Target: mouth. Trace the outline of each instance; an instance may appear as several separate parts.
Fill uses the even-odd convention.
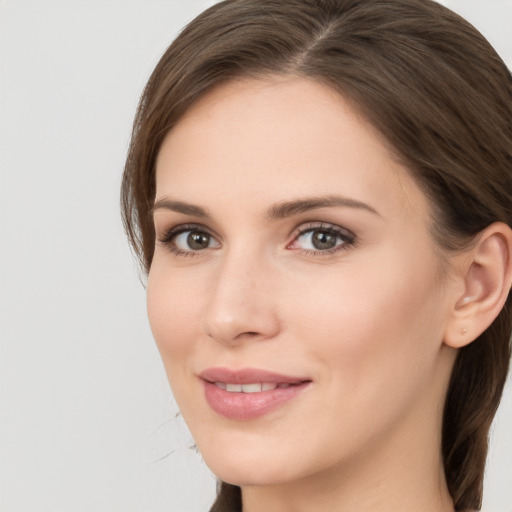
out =
[[[262,416],[284,405],[291,400],[299,396],[312,385],[312,380],[307,378],[291,376],[255,369],[232,370],[224,368],[212,368],[202,372],[199,376],[204,382],[205,397],[208,404],[215,413],[233,420],[251,420]]]

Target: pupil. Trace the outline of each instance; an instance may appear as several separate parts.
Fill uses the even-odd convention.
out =
[[[315,249],[322,250],[330,249],[335,247],[336,241],[336,236],[325,232],[314,232],[312,242]]]
[[[187,238],[187,242],[189,246],[192,250],[199,250],[207,248],[209,244],[209,235],[203,233],[191,231]]]

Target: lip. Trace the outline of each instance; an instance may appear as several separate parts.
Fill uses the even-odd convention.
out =
[[[305,381],[312,381],[309,377],[291,376],[254,368],[245,368],[237,370],[233,370],[222,367],[214,367],[206,370],[199,374],[199,377],[208,382],[225,382],[237,384],[248,384],[258,382],[264,382],[280,384],[298,384]]]
[[[205,398],[211,408],[219,415],[235,420],[251,420],[262,416],[282,406],[289,401],[303,393],[312,383],[311,379],[306,377],[291,376],[253,368],[246,368],[238,370],[233,370],[226,368],[217,367],[208,369],[199,374],[204,383]],[[230,392],[218,387],[215,382],[238,384],[267,383],[282,384],[288,384],[288,387],[280,387],[270,390],[256,393]]]

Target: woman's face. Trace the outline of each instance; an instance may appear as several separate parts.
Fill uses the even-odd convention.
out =
[[[149,319],[175,398],[207,464],[223,480],[240,485],[288,483],[356,468],[367,462],[390,464],[394,455],[410,446],[416,456],[435,451],[443,401],[454,355],[442,342],[453,297],[450,273],[430,235],[429,203],[405,170],[392,158],[382,139],[336,92],[312,80],[290,77],[263,81],[239,81],[220,86],[199,100],[166,137],[157,160],[157,189],[154,216],[157,240],[147,288]]]

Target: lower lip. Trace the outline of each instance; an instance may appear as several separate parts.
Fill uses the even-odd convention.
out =
[[[287,387],[255,393],[231,392],[222,389],[218,387],[213,383],[204,380],[205,388],[205,396],[208,403],[213,410],[218,414],[230,419],[239,420],[251,420],[262,416],[276,409],[304,392],[312,382],[305,382]]]

